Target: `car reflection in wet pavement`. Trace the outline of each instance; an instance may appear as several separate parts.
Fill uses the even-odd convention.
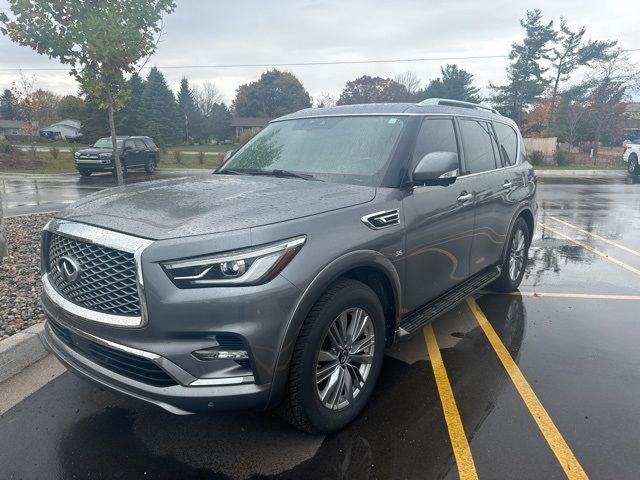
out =
[[[586,478],[562,468],[571,456],[591,478],[637,479],[639,450],[637,412],[640,405],[640,323],[637,314],[640,298],[640,185],[621,176],[616,178],[542,179],[539,184],[539,218],[526,275],[519,294],[483,294],[476,301],[515,364],[509,372],[466,302],[432,324],[472,459],[472,466],[479,478]],[[315,437],[295,431],[268,412],[173,416],[153,406],[99,389],[66,372],[0,416],[0,478],[196,478],[369,479],[464,478],[459,459],[455,456],[450,434],[454,428],[445,413],[423,336],[417,335],[387,352],[378,388],[364,413],[348,428],[334,435]],[[514,384],[520,371],[567,447],[566,451],[537,424],[531,402]]]

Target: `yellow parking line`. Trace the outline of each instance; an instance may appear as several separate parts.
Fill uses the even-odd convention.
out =
[[[569,480],[588,478],[585,472],[536,395],[524,376],[477,303],[473,298],[468,298],[467,302],[471,310],[516,388],[533,417],[546,440],[562,467]]]
[[[556,217],[552,216],[547,217],[568,227],[592,237],[602,241],[625,251],[632,254],[640,257],[640,252],[625,246],[601,236],[578,227]]]
[[[640,276],[640,270],[637,269],[617,259],[598,250],[593,247],[567,235],[541,222],[540,225],[553,233],[578,245],[608,260],[613,263],[618,265]]]
[[[575,293],[553,292],[525,291],[517,291],[506,293],[487,291],[482,290],[480,293],[484,295],[489,294],[504,295],[530,297],[541,297],[564,298],[596,299],[613,300],[629,300],[636,301],[640,300],[640,295],[626,295],[604,294],[589,294]]]
[[[461,480],[478,479],[474,462],[453,393],[435,336],[432,325],[427,325],[423,330],[425,340],[429,357],[434,374],[438,391],[442,405],[447,427],[457,465],[459,476]]]

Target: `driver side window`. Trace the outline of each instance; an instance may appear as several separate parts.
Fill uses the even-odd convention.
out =
[[[415,167],[425,155],[435,152],[452,152],[459,156],[455,130],[454,127],[453,119],[449,118],[430,118],[426,117],[423,121],[416,143],[412,160],[412,166]]]

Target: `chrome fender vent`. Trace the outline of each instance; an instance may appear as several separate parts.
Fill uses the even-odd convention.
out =
[[[393,209],[370,214],[362,217],[361,219],[364,224],[371,228],[375,230],[386,228],[400,223],[399,209]]]

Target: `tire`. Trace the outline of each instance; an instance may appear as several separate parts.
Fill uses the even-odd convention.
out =
[[[91,176],[93,172],[90,170],[84,169],[80,169],[78,170],[80,174],[81,175],[84,177],[88,177]]]
[[[527,224],[522,217],[518,217],[514,223],[508,242],[501,273],[497,280],[496,280],[488,287],[494,291],[507,293],[516,290],[519,286],[524,275],[527,262],[530,243],[530,232]]]
[[[356,418],[368,402],[378,380],[383,358],[385,327],[383,308],[377,295],[366,284],[350,279],[340,279],[331,285],[313,307],[303,324],[293,352],[285,398],[279,409],[280,416],[298,429],[315,434],[335,432],[343,428]],[[361,332],[354,340],[349,337],[349,327],[358,320],[362,326]],[[338,343],[331,340],[345,338],[346,349],[333,348]],[[339,323],[343,318],[347,326],[345,335],[340,336]],[[351,344],[362,346],[368,338],[367,347],[357,351]],[[349,381],[354,388],[348,390]],[[339,389],[330,385],[343,385]],[[359,387],[355,386],[354,378],[359,383]],[[350,397],[346,391],[352,392]]]
[[[636,155],[634,154],[635,155],[630,155],[628,162],[628,173],[633,175],[637,175],[640,174],[640,168],[638,164],[638,159]]]
[[[144,170],[145,168],[146,173],[150,174],[154,173],[156,168],[156,164],[154,158],[148,158],[145,164]]]

